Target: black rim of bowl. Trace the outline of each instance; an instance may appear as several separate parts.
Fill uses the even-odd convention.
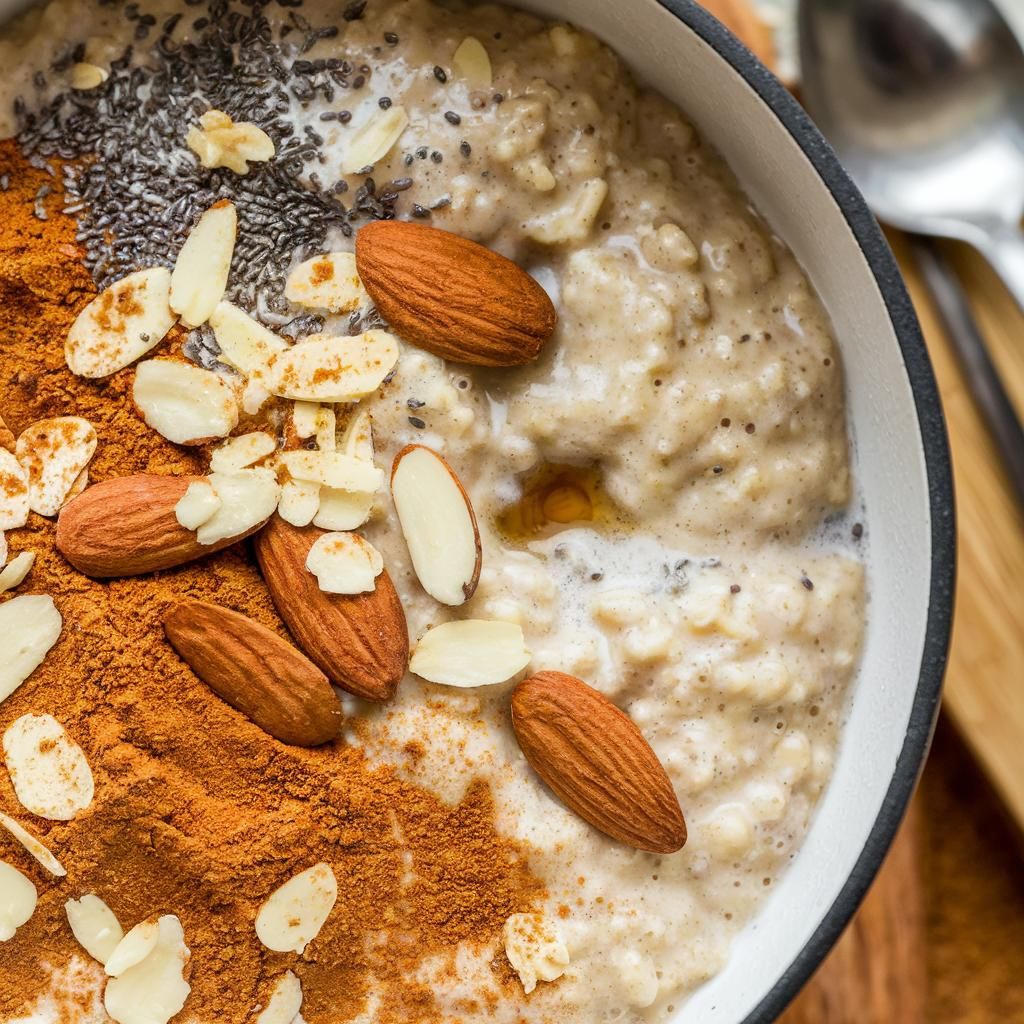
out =
[[[766,1024],[779,1016],[826,957],[859,906],[898,830],[924,762],[938,712],[952,621],[955,574],[955,520],[952,475],[947,434],[936,382],[917,318],[891,250],[867,204],[816,126],[788,91],[732,33],[693,0],[657,0],[664,7],[704,40],[744,78],[803,151],[836,201],[868,263],[887,308],[895,332],[914,397],[926,465],[931,519],[931,575],[926,632],[916,693],[904,741],[884,801],[853,870],[812,935],[783,974],[745,1019],[742,1024]]]

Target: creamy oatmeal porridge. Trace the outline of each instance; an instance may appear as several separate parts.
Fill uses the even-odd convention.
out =
[[[6,1020],[99,1020],[114,947],[83,940],[99,918],[64,901],[100,897],[130,933],[105,1003],[116,1021],[240,1020],[320,1021],[664,1021],[727,960],[730,945],[797,851],[828,778],[864,627],[865,579],[856,551],[841,364],[827,318],[797,262],[753,211],[727,169],[676,109],[638,86],[612,53],[584,32],[498,7],[372,0],[367,3],[54,3],[7,28],[3,52],[4,195],[23,177],[39,230],[6,247],[2,274],[29,275],[24,255],[70,224],[59,259],[83,260],[100,297],[84,272],[58,300],[63,333],[38,338],[44,367],[28,366],[27,324],[6,325],[1,412],[19,442],[2,469],[39,460],[27,530],[5,504],[12,551],[42,550],[41,565],[0,608],[0,630],[47,634],[0,706],[8,771],[0,806],[69,864],[56,879],[4,834],[0,853],[39,893],[0,948],[0,989],[36,981],[0,1004]],[[438,228],[489,247],[529,271],[554,303],[558,326],[527,365],[483,366],[444,358],[402,328],[351,254],[363,224],[394,219]],[[681,851],[658,855],[612,840],[556,799],[523,757],[508,710],[516,682],[543,669],[578,676],[629,715],[664,767],[690,833]],[[340,679],[324,666],[323,633],[285,606],[309,593],[389,593],[407,621],[415,671],[405,674],[404,629],[344,633],[363,665]],[[252,688],[260,666],[201,671],[200,658],[236,661],[234,619],[213,619],[214,643],[167,617],[182,598],[216,602],[261,622],[292,700],[316,692],[283,728]],[[166,477],[187,557],[150,545],[125,554],[134,519],[115,531],[102,487],[144,471]],[[380,474],[407,445],[427,446],[448,461],[474,507],[482,561],[476,562],[460,493],[411,482],[405,505]],[[16,741],[30,727],[64,752],[66,815],[26,796]],[[289,577],[274,568],[276,518],[254,541],[277,613],[241,536],[256,532],[279,503],[281,518],[332,532]],[[465,265],[408,239],[400,300],[416,311],[421,278],[458,292]],[[436,842],[479,852],[465,875],[426,860],[428,809],[447,823]],[[488,623],[477,639],[436,654],[418,643],[456,619]],[[273,917],[272,892],[305,882],[299,939]],[[81,709],[47,699],[50,659],[63,652]],[[31,426],[47,417],[78,417],[42,455]],[[166,1001],[142,1018],[130,980],[140,970]],[[377,857],[390,864],[367,909],[351,903]],[[327,684],[291,641],[346,690],[342,741]],[[89,646],[101,620],[125,638],[114,659]],[[10,907],[25,907],[24,884],[0,873]],[[155,704],[198,739],[171,739]],[[419,928],[431,939],[421,952],[394,952]],[[349,366],[330,362],[331,346],[350,334]],[[156,508],[166,492],[151,484],[138,504]],[[391,644],[388,680],[373,644]],[[429,873],[437,904],[416,903]],[[485,820],[467,831],[482,791]],[[31,277],[32,302],[51,302]]]

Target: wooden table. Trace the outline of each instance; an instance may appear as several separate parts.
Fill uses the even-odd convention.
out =
[[[919,313],[943,395],[954,457],[960,552],[956,622],[945,694],[945,710],[921,785],[901,833],[861,911],[828,960],[782,1020],[784,1024],[1002,1024],[1024,1021],[1024,804],[1024,517],[1015,502],[902,237],[891,237]],[[1020,407],[1024,410],[1024,317],[982,260],[964,246],[949,245],[947,251],[966,285],[995,359]]]

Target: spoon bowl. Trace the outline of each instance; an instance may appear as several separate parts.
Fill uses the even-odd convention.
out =
[[[1024,244],[1019,225],[1024,206],[1024,51],[993,0],[801,0],[799,18],[805,103],[880,218],[907,231],[964,239],[985,252],[1024,308]]]

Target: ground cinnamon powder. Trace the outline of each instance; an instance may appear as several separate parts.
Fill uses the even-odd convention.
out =
[[[126,928],[155,912],[179,915],[191,950],[191,994],[181,1017],[222,1024],[249,1019],[276,976],[291,967],[304,983],[304,1017],[315,1024],[349,1020],[363,1010],[372,985],[380,992],[382,1022],[439,1020],[431,992],[405,980],[428,953],[453,958],[457,943],[493,943],[508,915],[528,908],[540,895],[521,848],[496,834],[489,789],[476,783],[455,808],[401,779],[392,768],[371,769],[358,749],[340,742],[312,751],[287,746],[272,739],[211,693],[168,647],[159,624],[164,611],[180,599],[201,598],[244,612],[286,636],[247,547],[241,545],[194,564],[150,576],[97,583],[78,574],[54,551],[54,522],[33,515],[28,527],[10,534],[11,551],[35,550],[36,567],[19,592],[51,594],[64,618],[63,634],[41,668],[0,707],[0,731],[24,713],[53,713],[85,751],[95,776],[97,795],[90,809],[69,824],[34,819],[19,807],[6,773],[0,772],[0,806],[37,831],[69,871],[66,880],[51,879],[7,835],[0,835],[0,856],[33,878],[41,896],[34,916],[0,951],[0,1019],[25,1011],[50,985],[44,964],[60,969],[81,952],[65,919],[64,901],[94,891],[112,907]],[[137,418],[130,401],[131,368],[97,383],[73,377],[64,365],[63,342],[68,326],[94,289],[80,262],[71,219],[59,213],[60,195],[47,199],[48,220],[32,216],[37,188],[53,179],[27,166],[11,143],[0,144],[0,174],[10,179],[0,201],[0,412],[16,434],[38,418],[74,413],[90,419],[99,434],[99,449],[89,471],[93,481],[139,472],[203,472],[207,459],[166,442]],[[260,902],[292,874],[322,860],[331,864],[339,881],[338,905],[303,957],[270,953],[259,944],[252,925]],[[510,983],[508,965],[496,957],[490,1000]],[[64,1019],[74,1021],[77,1011],[68,1003]],[[413,748],[395,756],[417,757]]]

